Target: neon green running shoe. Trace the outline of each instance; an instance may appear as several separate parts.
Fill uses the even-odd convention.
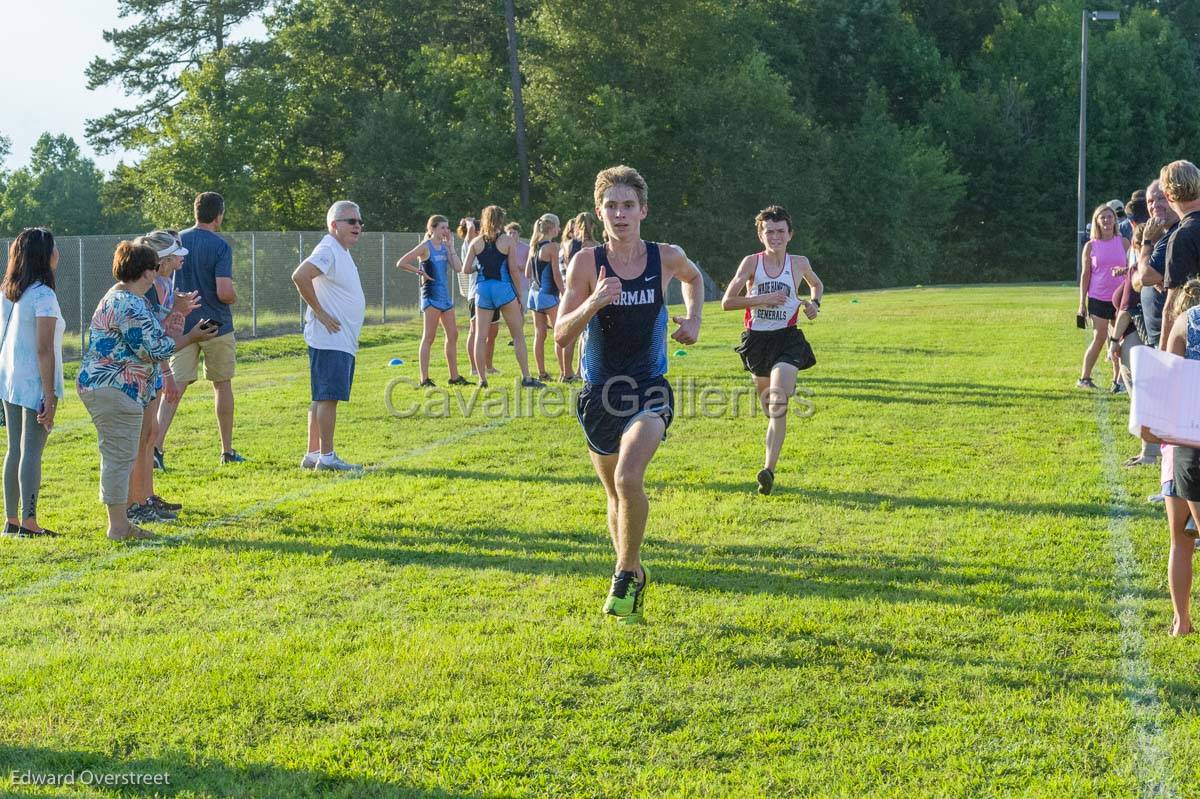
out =
[[[641,624],[644,620],[643,614],[645,589],[649,582],[649,573],[643,564],[643,579],[639,582],[634,571],[622,571],[614,575],[610,593],[604,605],[604,613],[613,617],[621,624]]]

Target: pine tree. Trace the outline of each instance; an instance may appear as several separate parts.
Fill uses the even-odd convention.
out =
[[[231,32],[239,24],[263,12],[270,0],[119,0],[120,18],[137,18],[128,28],[105,30],[104,37],[117,51],[112,59],[94,58],[87,68],[88,87],[92,89],[115,82],[123,86],[127,94],[142,98],[133,108],[116,110],[105,116],[87,121],[86,132],[89,141],[103,153],[117,146],[135,147],[148,142],[186,92],[179,76],[185,71],[197,70],[216,57],[225,74],[237,70],[248,56],[248,48],[230,41]]]

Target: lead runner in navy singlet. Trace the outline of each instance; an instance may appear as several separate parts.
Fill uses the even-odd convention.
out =
[[[555,332],[555,342],[564,348],[583,336],[581,364],[585,384],[576,406],[594,467],[606,491],[608,528],[618,560],[604,611],[622,623],[640,623],[643,618],[644,594],[650,578],[639,556],[649,509],[644,486],[645,471],[672,421],[674,398],[666,375],[666,288],[673,277],[682,281],[685,315],[672,318],[678,326],[670,338],[687,345],[698,340],[704,296],[702,275],[679,247],[642,241],[640,227],[648,212],[647,184],[638,172],[627,165],[601,170],[596,179],[593,198],[607,235],[607,244],[580,250],[570,262]]]

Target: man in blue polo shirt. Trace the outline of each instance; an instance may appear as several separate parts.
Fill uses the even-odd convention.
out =
[[[214,192],[203,192],[196,197],[194,205],[195,225],[180,234],[188,253],[175,277],[177,291],[199,291],[200,305],[185,320],[185,330],[189,330],[203,319],[210,319],[219,324],[216,338],[180,349],[171,360],[171,367],[180,390],[178,396],[165,394],[159,413],[160,434],[155,453],[156,466],[165,470],[165,438],[185,389],[197,380],[200,358],[203,354],[205,378],[213,384],[221,448],[221,463],[239,463],[245,460],[233,447],[234,401],[232,386],[236,363],[234,330],[231,306],[237,299],[232,273],[232,248],[218,233],[223,222],[225,207],[222,196]]]

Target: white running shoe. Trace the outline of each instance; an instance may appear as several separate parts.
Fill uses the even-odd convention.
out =
[[[319,453],[307,453],[302,459],[299,466],[303,469],[312,470],[316,468],[320,455]]]
[[[324,455],[320,456],[315,466],[316,470],[321,471],[326,470],[343,472],[362,471],[363,465],[351,464],[344,461],[334,452],[331,452],[328,456]]]

